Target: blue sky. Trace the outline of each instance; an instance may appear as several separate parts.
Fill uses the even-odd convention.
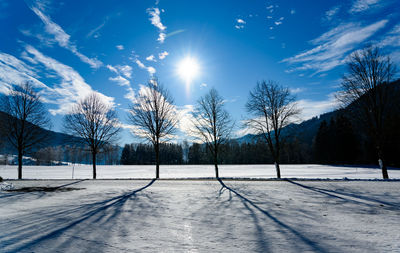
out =
[[[0,92],[6,94],[11,84],[20,84],[28,80],[35,84],[51,114],[54,130],[62,131],[62,118],[72,105],[91,92],[98,92],[105,101],[116,108],[125,129],[130,129],[126,111],[133,98],[152,75],[156,75],[163,84],[169,89],[182,116],[180,128],[184,130],[190,112],[197,99],[212,87],[216,88],[225,99],[227,108],[238,123],[247,116],[244,108],[249,92],[258,81],[271,79],[289,87],[296,95],[300,106],[303,110],[302,119],[306,119],[337,108],[334,97],[345,69],[346,57],[352,52],[369,44],[376,44],[392,55],[392,59],[398,64],[400,60],[400,6],[396,0],[302,1],[207,1],[143,1],[10,1],[0,0],[0,29],[2,36],[0,43]],[[180,62],[189,56],[198,63],[200,73],[188,84],[176,73]],[[126,130],[120,143],[128,143],[135,140]]]

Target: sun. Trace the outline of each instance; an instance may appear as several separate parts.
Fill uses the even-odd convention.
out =
[[[196,59],[192,57],[188,56],[187,56],[179,62],[177,71],[179,76],[188,83],[190,83],[193,79],[197,77],[199,73],[199,65]]]

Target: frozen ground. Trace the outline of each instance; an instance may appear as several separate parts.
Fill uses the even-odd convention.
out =
[[[382,179],[381,169],[369,167],[351,167],[319,165],[281,165],[281,173],[283,178],[322,178],[341,179],[345,178],[354,179]],[[114,166],[106,165],[104,166],[97,166],[97,178],[153,178],[155,175],[155,165],[144,166],[142,165]],[[251,178],[272,178],[276,177],[275,167],[272,165],[220,165],[220,177]],[[160,178],[185,178],[214,177],[215,174],[213,165],[162,165],[160,168]],[[72,179],[73,166],[23,166],[23,178],[30,179]],[[89,165],[78,165],[74,167],[74,179],[85,179],[92,178],[92,167]],[[0,176],[9,179],[17,179],[17,166],[3,166],[0,166]],[[400,179],[400,169],[390,169],[389,174],[390,178],[395,178]]]
[[[70,180],[24,180],[11,182],[18,188],[27,187],[55,187],[52,192],[39,191],[27,192],[0,192],[0,252],[271,252],[400,252],[400,181],[249,181],[227,180],[222,183],[215,180]]]

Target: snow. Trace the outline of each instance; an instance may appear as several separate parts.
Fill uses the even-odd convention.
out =
[[[281,165],[281,176],[284,178],[320,178],[341,179],[345,178],[352,179],[381,179],[382,176],[380,168],[357,166],[348,167],[340,166],[316,165]],[[77,165],[75,166],[23,166],[23,178],[28,179],[72,179],[72,173],[74,168],[74,179],[88,179],[92,178],[92,165]],[[128,178],[153,178],[155,175],[155,165],[129,165],[125,166],[121,165],[116,166],[108,165],[97,165],[97,178],[101,179]],[[220,165],[220,177],[246,178],[276,178],[276,173],[274,165]],[[211,178],[215,176],[214,165],[160,165],[160,178]],[[17,166],[8,166],[0,166],[0,176],[6,179],[17,179]],[[390,178],[400,179],[400,169],[390,169],[389,174]]]
[[[14,187],[12,183],[2,182],[0,182],[0,191],[3,191],[10,190],[14,189]]]
[[[400,252],[400,194],[400,181],[297,181],[291,180],[279,181],[225,180],[221,183],[214,180],[23,180],[12,181],[16,189],[24,187],[64,187],[80,189],[75,191],[0,192],[0,252],[7,252],[396,252]]]

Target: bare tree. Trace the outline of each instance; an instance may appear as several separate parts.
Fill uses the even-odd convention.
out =
[[[284,140],[282,133],[283,128],[293,122],[294,117],[300,114],[300,112],[295,101],[295,97],[291,95],[289,89],[280,85],[274,81],[264,81],[257,83],[257,86],[251,91],[246,107],[247,111],[253,116],[246,121],[247,126],[263,137],[267,143],[275,163],[277,178],[281,178],[280,167],[280,152],[282,148]]]
[[[157,79],[154,78],[148,82],[147,86],[143,86],[131,107],[130,106],[129,120],[137,129],[134,134],[151,142],[154,148],[156,159],[156,178],[159,178],[159,171],[160,161],[159,157],[160,149],[160,143],[169,140],[176,129],[176,127],[178,120],[175,106],[173,104],[174,102],[172,97],[167,90],[159,83]]]
[[[192,134],[206,144],[207,147],[213,156],[216,178],[219,178],[218,162],[220,147],[221,145],[229,140],[234,124],[229,114],[224,107],[224,100],[218,93],[216,89],[212,88],[208,93],[199,99],[192,115],[193,117],[193,125]]]
[[[378,161],[384,180],[389,178],[384,158],[383,150],[385,141],[385,135],[384,131],[386,122],[393,110],[393,99],[390,99],[391,93],[390,84],[396,72],[396,67],[391,60],[390,56],[385,56],[378,47],[370,47],[357,51],[350,55],[347,65],[348,69],[347,74],[343,77],[338,98],[344,106],[349,106],[355,112],[353,116],[358,119],[368,131],[368,135],[372,138],[375,144],[378,158]]]
[[[92,93],[85,98],[73,107],[69,114],[64,117],[64,127],[66,132],[73,135],[81,137],[81,139],[76,139],[76,141],[81,141],[81,144],[88,146],[92,157],[93,169],[93,179],[96,179],[96,157],[108,143],[112,143],[117,137],[117,135],[120,130],[119,123],[116,112],[111,107],[104,103],[96,93]]]
[[[44,128],[49,128],[51,124],[47,113],[39,95],[30,83],[25,83],[19,86],[13,86],[8,95],[1,98],[1,110],[6,113],[4,121],[1,126],[5,128],[8,141],[18,152],[18,179],[22,179],[22,168],[23,156],[40,146],[48,141],[48,136],[44,130]]]

